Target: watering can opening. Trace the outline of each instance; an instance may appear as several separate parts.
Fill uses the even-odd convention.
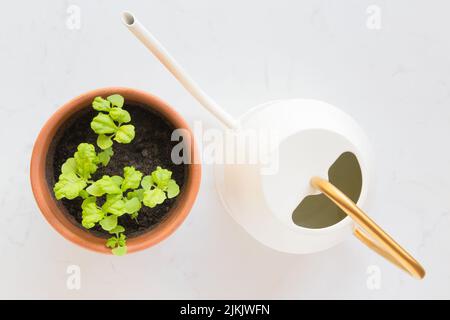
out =
[[[368,170],[364,170],[364,159],[360,159],[361,155],[357,146],[347,137],[333,130],[316,127],[290,132],[286,135],[280,134],[278,148],[274,149],[276,155],[269,158],[278,159],[278,167],[269,175],[261,176],[261,183],[265,202],[273,215],[294,232],[300,229],[307,229],[311,232],[320,233],[323,229],[339,224],[349,224],[349,219],[343,220],[348,216],[317,188],[312,187],[310,181],[315,176],[326,178],[341,190],[355,202],[363,202],[365,198],[364,192],[367,190]]]
[[[310,195],[304,198],[295,209],[292,214],[292,219],[295,224],[302,227],[314,229],[325,228],[333,225],[344,219],[347,215],[344,211],[337,206],[325,195],[323,193],[315,195]],[[361,194],[362,186],[362,174],[360,165],[355,155],[351,152],[343,152],[328,170],[328,180],[349,197],[353,202],[357,203]]]

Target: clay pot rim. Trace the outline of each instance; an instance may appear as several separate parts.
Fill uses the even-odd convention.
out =
[[[38,207],[49,224],[66,239],[80,246],[93,251],[108,254],[112,253],[105,245],[106,238],[97,237],[71,222],[58,203],[48,185],[46,177],[46,160],[51,142],[58,129],[70,116],[89,105],[96,96],[107,96],[114,93],[121,94],[127,100],[144,104],[163,115],[175,128],[185,129],[190,135],[190,141],[185,141],[190,149],[192,162],[188,166],[187,176],[183,188],[175,205],[170,210],[166,219],[149,231],[127,240],[128,253],[136,252],[152,246],[162,241],[174,232],[181,224],[189,213],[197,196],[201,179],[201,166],[198,160],[198,153],[193,134],[187,123],[176,111],[160,98],[141,90],[123,87],[107,87],[93,90],[80,95],[61,106],[47,121],[42,128],[35,142],[31,156],[30,173],[31,187]]]

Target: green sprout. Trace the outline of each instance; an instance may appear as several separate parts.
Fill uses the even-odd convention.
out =
[[[91,125],[92,130],[98,135],[97,142],[98,147],[104,150],[112,147],[113,143],[112,139],[120,143],[128,144],[135,138],[135,129],[133,125],[123,123],[128,123],[132,120],[129,112],[123,109],[124,100],[122,96],[115,94],[104,99],[101,97],[96,97],[93,102],[92,105],[95,110],[99,111],[98,115],[92,120]]]
[[[102,150],[97,153],[94,145],[86,143],[80,143],[73,157],[67,159],[61,167],[61,174],[53,189],[57,201],[63,198],[71,200],[81,196],[83,200],[81,207],[82,217],[82,226],[88,230],[98,225],[112,236],[107,240],[106,245],[114,255],[121,256],[127,253],[125,228],[119,224],[120,217],[127,214],[136,220],[143,205],[152,208],[168,199],[176,197],[180,191],[179,187],[175,180],[171,178],[172,172],[159,166],[149,175],[144,176],[143,173],[130,166],[123,167],[123,175],[103,176],[97,180],[92,180],[92,176],[97,170],[99,166],[107,166],[113,154],[113,141],[125,144],[129,143],[135,138],[135,127],[128,123],[132,120],[130,114],[123,109],[124,99],[121,95],[115,94],[106,98],[96,97],[92,103],[93,108],[99,112],[93,119],[90,125],[93,131],[97,134],[97,146]]]

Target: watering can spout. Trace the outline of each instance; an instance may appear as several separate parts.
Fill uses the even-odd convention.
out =
[[[122,19],[123,23],[127,26],[132,26],[134,23],[134,16],[131,12],[127,11],[123,11],[125,12],[122,12]]]
[[[202,90],[198,85],[178,63],[155,37],[138,21],[133,13],[126,11],[122,12],[122,22],[156,57],[172,74],[185,88],[191,95],[195,98],[211,113],[221,122],[227,127],[231,129],[236,129],[238,125],[236,120]]]

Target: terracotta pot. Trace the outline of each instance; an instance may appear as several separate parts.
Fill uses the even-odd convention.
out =
[[[136,237],[127,239],[128,253],[135,252],[153,246],[167,237],[178,228],[190,211],[198,192],[201,178],[201,166],[198,161],[198,155],[192,132],[185,121],[175,110],[162,100],[148,93],[138,90],[120,87],[112,87],[94,90],[81,95],[65,104],[56,111],[45,124],[36,139],[32,154],[30,170],[31,183],[34,196],[39,207],[46,220],[65,238],[82,247],[98,252],[110,254],[111,250],[105,247],[105,238],[98,237],[70,221],[63,206],[55,198],[52,190],[47,181],[48,162],[47,157],[52,140],[60,127],[73,115],[84,108],[91,108],[91,102],[97,96],[106,96],[116,93],[123,95],[125,100],[144,104],[158,112],[164,117],[176,128],[184,128],[190,133],[191,137],[190,141],[185,141],[187,150],[191,150],[192,160],[188,167],[186,180],[176,202],[167,215],[166,219],[149,231]]]

